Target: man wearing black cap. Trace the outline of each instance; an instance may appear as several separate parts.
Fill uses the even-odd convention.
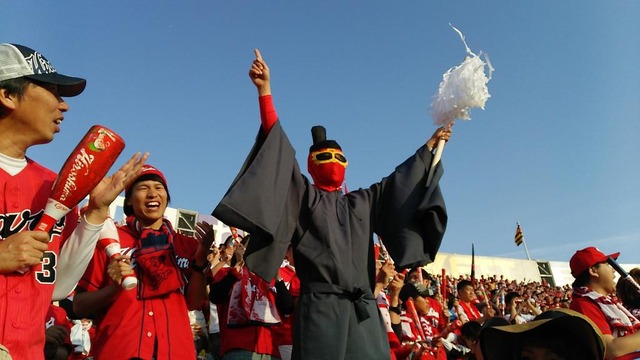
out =
[[[51,300],[64,298],[72,291],[90,260],[103,223],[109,214],[109,205],[124,188],[124,179],[138,173],[146,157],[136,155],[113,176],[105,178],[92,192],[86,213],[78,224],[78,212],[72,211],[56,223],[50,234],[40,231],[33,231],[42,215],[56,175],[25,155],[30,146],[49,143],[60,130],[60,126],[69,107],[62,97],[78,96],[85,88],[86,80],[59,74],[42,54],[22,45],[0,44],[0,278],[0,344],[8,348],[14,358],[42,359],[45,341],[44,319]]]
[[[593,246],[575,252],[570,261],[570,270],[575,279],[572,285],[573,291],[570,308],[583,314],[593,321],[603,334],[603,339],[606,345],[606,359],[636,359],[640,357],[640,321],[633,316],[615,297],[616,287],[614,270],[608,262],[608,258],[617,259],[620,253],[606,255]]]
[[[272,103],[269,69],[257,50],[249,75],[258,91],[262,124],[256,143],[240,173],[223,199],[213,212],[214,216],[227,224],[250,232],[253,238],[247,250],[246,262],[249,268],[266,280],[272,280],[290,243],[293,247],[296,268],[301,284],[301,294],[296,308],[294,331],[293,359],[390,359],[388,342],[372,291],[375,282],[374,233],[385,239],[387,250],[399,269],[432,262],[439,247],[446,225],[447,215],[438,183],[443,169],[438,165],[433,181],[427,188],[426,179],[432,157],[431,150],[440,138],[448,141],[451,130],[441,128],[411,157],[386,178],[368,188],[343,194],[342,185],[348,162],[337,142],[326,138],[326,131],[321,127],[312,128],[313,141],[307,161],[313,184],[300,172],[293,149],[281,127]]]

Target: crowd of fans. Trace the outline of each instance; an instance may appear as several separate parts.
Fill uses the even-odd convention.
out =
[[[502,274],[472,276],[468,274],[456,276],[428,273],[424,268],[396,269],[390,259],[378,256],[374,293],[387,335],[391,351],[390,359],[444,359],[604,359],[605,345],[602,333],[589,318],[570,309],[576,284],[555,286],[545,281],[515,281]],[[192,358],[200,360],[216,360],[246,354],[260,354],[269,359],[291,359],[293,331],[292,322],[300,290],[291,249],[287,253],[275,278],[269,283],[254,275],[244,264],[244,254],[251,237],[239,235],[234,227],[231,234],[219,247],[213,244],[207,257],[208,265],[204,271],[207,279],[207,294],[198,308],[188,311],[195,351]],[[92,359],[91,340],[96,331],[95,319],[79,318],[73,313],[73,296],[66,300],[51,306],[46,322],[47,338],[45,353],[47,359]],[[620,278],[613,296],[626,306],[629,312],[637,315],[640,302],[639,290],[628,279]],[[542,348],[552,352],[553,357],[536,357],[535,352]],[[629,272],[633,278],[640,281],[640,267]]]
[[[479,340],[481,330],[491,326],[528,323],[547,310],[569,308],[572,290],[570,285],[554,286],[544,281],[518,281],[496,274],[473,279],[469,274],[457,276],[430,274],[420,268],[395,272],[392,264],[381,262],[377,279],[378,303],[385,322],[394,359],[482,359]],[[250,237],[243,238],[237,235],[238,242],[231,236],[218,247],[213,247],[209,255],[209,296],[204,299],[200,308],[189,312],[197,359],[219,359],[226,353],[240,349],[258,349],[263,353],[269,353],[275,358],[290,359],[292,330],[289,319],[292,315],[300,285],[296,282],[292,256],[288,253],[277,279],[263,289],[274,294],[273,323],[268,324],[268,318],[232,326],[229,322],[229,304],[239,292],[233,290],[235,284],[242,285],[243,274],[251,274],[242,261],[245,246]],[[68,300],[62,304],[69,312],[65,321],[56,320],[55,325],[65,324],[70,331],[74,325],[80,330],[62,340],[51,336],[52,341],[70,347],[73,359],[91,359],[90,337],[96,332],[90,319],[75,319]],[[47,358],[57,359],[49,343]],[[253,276],[249,281],[260,282]],[[55,324],[51,318],[47,326]]]
[[[509,280],[502,274],[454,277],[428,273],[422,268],[396,269],[389,253],[400,263],[419,264],[436,255],[446,224],[446,210],[436,181],[424,179],[436,143],[450,139],[451,126],[439,128],[423,146],[389,176],[369,188],[343,194],[342,184],[348,161],[335,140],[327,140],[324,127],[312,128],[314,144],[310,149],[309,164],[314,186],[302,175],[276,115],[271,96],[269,69],[257,49],[249,74],[258,91],[261,114],[261,132],[255,148],[258,154],[249,156],[248,181],[237,180],[213,213],[223,223],[238,222],[253,235],[240,236],[235,229],[222,245],[215,247],[213,226],[198,221],[194,238],[177,232],[163,215],[170,200],[168,182],[161,171],[145,163],[148,154],[137,154],[94,188],[84,213],[69,212],[58,220],[42,213],[56,175],[26,157],[28,147],[51,142],[69,106],[61,97],[76,96],[84,90],[86,80],[60,75],[40,53],[20,45],[0,44],[0,161],[0,186],[12,199],[2,203],[0,217],[0,359],[149,359],[166,360],[217,359],[389,359],[397,360],[522,359],[640,359],[640,269],[635,269],[616,284],[614,270],[624,274],[615,261],[620,253],[606,255],[594,247],[578,250],[569,263],[575,281],[571,286]],[[117,227],[108,216],[108,206],[124,190],[126,222]],[[254,190],[265,182],[287,199],[277,222],[271,217],[273,194]],[[389,241],[390,251],[371,242],[371,233],[394,236],[401,232],[403,241]],[[36,225],[41,217],[53,225],[49,234]],[[410,249],[429,245],[419,259],[412,256]],[[123,251],[106,251],[114,243]]]
[[[395,358],[400,359],[416,358],[429,359],[454,359],[481,358],[479,339],[479,332],[484,327],[527,323],[548,309],[568,308],[571,297],[571,286],[552,286],[548,283],[535,281],[527,282],[510,280],[503,275],[481,276],[477,279],[472,279],[470,275],[447,276],[443,279],[441,274],[429,274],[423,269],[413,269],[407,273],[402,285],[391,284],[388,289],[389,302],[387,306],[381,306],[381,312],[389,311],[394,334],[389,334]],[[394,313],[399,315],[394,325]],[[397,291],[399,301],[393,299]],[[385,303],[384,299],[378,303]]]

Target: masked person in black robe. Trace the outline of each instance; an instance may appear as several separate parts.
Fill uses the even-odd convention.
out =
[[[252,240],[246,253],[246,263],[251,270],[269,282],[276,274],[289,244],[293,245],[296,268],[301,284],[301,293],[294,317],[293,359],[390,359],[390,352],[387,337],[372,292],[375,281],[373,233],[382,237],[397,268],[413,267],[433,261],[442,240],[447,220],[445,205],[438,184],[443,169],[439,164],[431,183],[427,188],[426,181],[434,147],[439,139],[449,140],[451,128],[439,128],[429,140],[387,177],[367,188],[343,194],[342,187],[347,161],[337,141],[327,140],[324,127],[312,128],[313,141],[308,158],[308,170],[313,180],[313,185],[300,171],[293,149],[278,120],[272,101],[270,85],[270,70],[257,49],[249,75],[258,90],[262,123],[254,147],[230,188],[213,212],[214,216],[228,225],[251,232]]]

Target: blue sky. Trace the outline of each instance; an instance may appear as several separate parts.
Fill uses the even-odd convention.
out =
[[[310,127],[321,123],[342,146],[348,158],[347,183],[350,190],[375,183],[416,150],[435,130],[428,108],[444,72],[464,60],[464,47],[449,22],[462,31],[472,51],[488,53],[495,69],[485,110],[472,109],[472,121],[455,123],[454,134],[443,155],[445,174],[441,182],[450,220],[441,251],[469,254],[473,240],[477,255],[525,258],[524,248],[514,246],[515,222],[521,222],[531,258],[567,261],[576,250],[593,244],[606,252],[622,251],[620,263],[639,263],[636,241],[640,238],[639,142],[640,126],[640,21],[639,1],[321,1],[125,1],[94,2],[74,1],[3,1],[0,16],[0,41],[23,44],[41,51],[60,72],[89,79],[85,93],[68,101],[71,109],[53,143],[32,148],[27,155],[56,171],[91,124],[106,125],[121,135],[128,144],[117,166],[136,151],[150,151],[149,162],[162,170],[168,179],[174,206],[209,214],[231,183],[251,147],[259,125],[256,91],[246,75],[257,47],[271,67],[275,107],[303,165],[311,140]]]

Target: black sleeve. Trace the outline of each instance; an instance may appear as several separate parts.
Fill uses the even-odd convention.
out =
[[[267,135],[260,130],[254,146],[239,173],[227,192],[211,214],[228,226],[234,226],[251,234],[251,240],[246,248],[245,259],[247,267],[253,272],[270,284],[280,266],[298,223],[298,219],[304,194],[309,184],[301,173],[295,156],[295,152],[282,128],[278,120]]]
[[[228,302],[231,290],[233,286],[238,280],[230,271],[224,278],[217,282],[211,283],[210,286],[209,300],[215,304],[220,304]]]
[[[288,315],[293,313],[295,305],[293,299],[289,290],[284,282],[285,281],[278,281],[275,283],[276,291],[276,306],[280,315]]]
[[[428,187],[426,183],[433,154],[423,145],[416,153],[401,164],[387,177],[380,182],[373,185],[368,189],[372,196],[372,205],[374,232],[380,236],[384,243],[397,268],[407,268],[424,265],[433,262],[441,244],[448,218],[444,201],[438,184],[443,172],[443,168],[441,162],[436,166],[433,179]]]
[[[392,329],[398,338],[398,339],[402,339],[402,325],[401,323],[395,324],[392,323],[391,325]]]

